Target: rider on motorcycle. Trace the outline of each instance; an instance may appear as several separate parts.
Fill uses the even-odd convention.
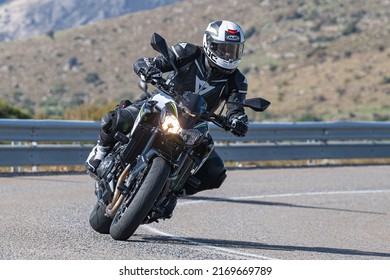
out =
[[[208,25],[203,36],[203,47],[184,42],[173,45],[169,51],[178,72],[172,81],[176,92],[181,93],[188,91],[196,92],[202,95],[206,102],[208,111],[214,112],[224,100],[238,102],[245,100],[248,85],[246,77],[237,69],[243,53],[245,39],[242,29],[233,22],[223,20],[213,22]],[[90,172],[94,173],[102,160],[118,141],[113,138],[117,131],[127,134],[131,131],[140,108],[128,101],[124,101],[114,110],[109,112],[102,117],[100,133],[98,142],[88,157],[85,166]],[[202,183],[197,189],[189,185],[185,185],[185,193],[190,195],[202,190],[219,188],[226,177],[226,170],[222,160],[214,149],[209,157],[195,175]],[[141,58],[135,61],[133,66],[136,74],[146,83],[163,76],[161,74],[174,70],[173,66],[161,55],[154,58]],[[227,116],[233,133],[241,138],[246,135],[248,128],[248,119],[243,107],[227,102]],[[176,204],[177,197],[173,197],[172,205],[166,214],[168,218]]]

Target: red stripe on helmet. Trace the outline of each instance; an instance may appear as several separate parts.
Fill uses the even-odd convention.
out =
[[[238,32],[238,30],[236,30],[228,29],[228,33],[231,34],[237,34]]]

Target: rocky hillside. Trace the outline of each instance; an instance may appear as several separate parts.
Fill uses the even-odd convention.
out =
[[[249,0],[245,1],[227,0],[222,4],[207,0],[184,0],[178,3],[148,11],[143,11],[65,31],[60,31],[23,41],[0,43],[0,96],[40,117],[88,118],[98,118],[84,112],[96,111],[98,107],[125,97],[130,98],[139,94],[136,77],[132,69],[132,62],[140,56],[156,54],[149,45],[152,32],[162,34],[171,45],[177,41],[186,41],[201,44],[204,29],[210,21],[223,18],[238,22],[244,28],[247,38],[245,56],[239,68],[247,75],[250,85],[249,96],[263,96],[273,103],[266,114],[250,114],[251,120],[291,121],[314,120],[390,120],[390,1],[386,0],[288,0]]]
[[[85,0],[81,1],[71,0],[2,0],[0,3],[0,41],[5,41],[30,38],[42,34],[52,34],[53,31],[67,29],[110,18],[117,17],[126,14],[143,10],[147,10],[180,1],[178,0],[145,0],[141,1],[125,0],[114,1],[110,0]]]

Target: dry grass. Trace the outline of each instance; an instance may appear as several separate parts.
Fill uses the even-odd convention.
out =
[[[345,166],[358,166],[381,165],[390,165],[390,159],[386,158],[381,158],[379,159],[329,159],[307,160],[260,161],[252,162],[225,162],[226,168],[231,169],[244,168],[242,169],[251,168],[286,168],[309,167]],[[0,167],[0,176],[27,175],[47,173],[51,174],[64,173],[86,174],[85,166],[80,165],[73,166],[41,166],[33,167],[29,166],[11,167]]]

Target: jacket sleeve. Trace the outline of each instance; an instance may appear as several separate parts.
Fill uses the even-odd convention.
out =
[[[228,89],[229,93],[228,98],[228,102],[241,102],[245,100],[247,92],[248,86],[246,77],[242,73],[237,70],[236,74],[230,83]],[[241,118],[247,122],[248,120],[243,106],[238,105],[229,103],[227,103],[227,115],[228,119],[237,118]]]
[[[175,66],[179,69],[183,66],[192,61],[200,54],[199,48],[195,45],[188,43],[177,43],[168,49],[171,59]],[[140,76],[141,69],[146,69],[151,66],[158,68],[161,72],[165,73],[174,70],[170,62],[161,55],[154,58],[144,57],[140,58],[133,63],[133,67],[136,74]]]
[[[143,70],[147,70],[148,68],[152,66],[158,68],[162,73],[168,72],[173,70],[173,68],[170,64],[163,56],[160,55],[154,58],[146,57],[142,57],[136,60],[133,64],[133,68],[135,73],[139,76]]]

